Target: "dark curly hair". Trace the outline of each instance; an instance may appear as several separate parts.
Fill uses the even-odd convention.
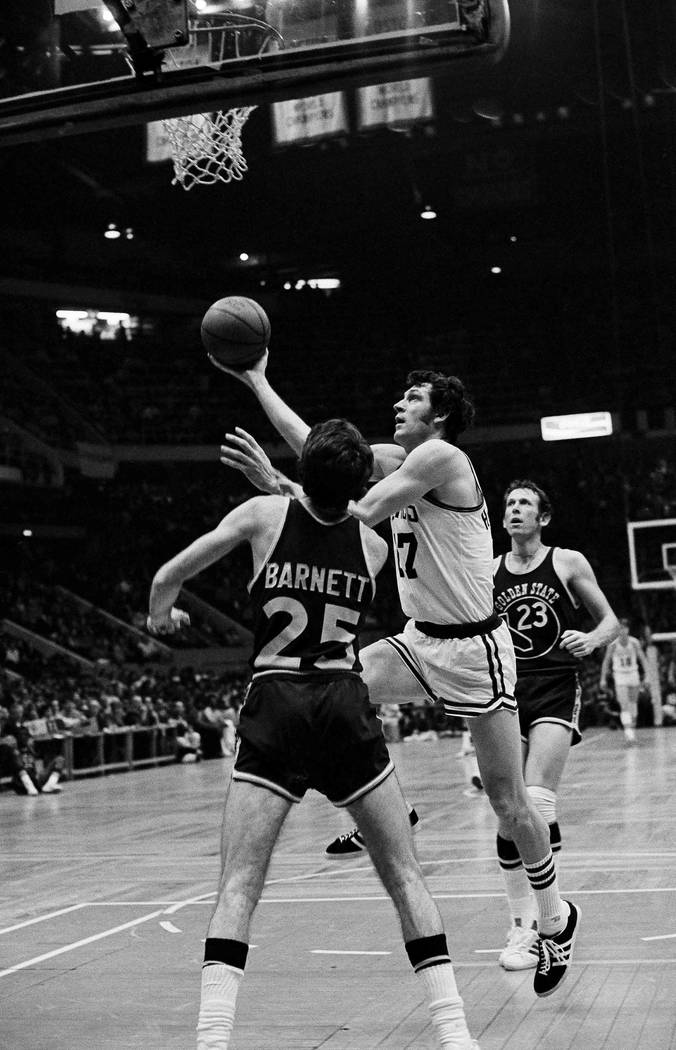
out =
[[[349,500],[357,500],[364,494],[373,469],[373,451],[357,428],[346,420],[337,418],[317,424],[310,430],[299,459],[298,474],[306,494],[319,508],[337,512],[344,511]]]
[[[432,370],[414,370],[407,375],[406,386],[430,384],[430,402],[436,416],[444,416],[444,434],[448,441],[455,442],[459,434],[466,430],[472,424],[475,414],[474,404],[469,398],[464,384],[459,378]]]

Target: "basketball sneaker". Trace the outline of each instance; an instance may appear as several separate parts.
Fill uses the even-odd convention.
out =
[[[336,838],[326,847],[325,854],[330,857],[340,859],[355,856],[366,850],[366,845],[359,829],[355,827],[353,830]],[[420,819],[414,808],[409,812],[409,819],[412,829],[418,824]]]
[[[567,901],[570,911],[567,923],[563,931],[550,937],[541,937],[538,942],[539,956],[534,981],[534,992],[540,997],[545,997],[556,991],[567,975],[573,952],[581,915],[580,909],[571,902]]]
[[[510,929],[505,947],[497,958],[499,963],[506,971],[518,971],[537,967],[539,955],[538,946],[539,936],[535,925],[528,929],[523,927],[518,919]]]

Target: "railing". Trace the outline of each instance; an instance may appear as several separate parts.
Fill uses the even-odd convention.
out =
[[[62,775],[66,779],[130,770],[138,767],[155,766],[176,761],[177,745],[177,727],[173,725],[160,725],[148,727],[123,727],[95,733],[72,734],[68,732],[33,738],[37,754],[47,762],[60,755],[66,763]],[[0,783],[9,783],[8,776],[0,776]]]

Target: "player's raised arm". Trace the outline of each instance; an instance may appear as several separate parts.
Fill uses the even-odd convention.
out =
[[[209,357],[213,365],[220,370],[234,377],[252,390],[271,423],[296,454],[300,454],[310,429],[297,413],[287,405],[271,386],[266,374],[268,355],[267,350],[249,369],[235,370],[227,367],[210,354]]]
[[[260,490],[269,494],[289,495],[298,498],[303,494],[302,485],[292,481],[275,468],[267,454],[254,437],[242,428],[236,427],[234,433],[226,433],[225,438],[226,444],[220,445],[220,461],[226,466],[239,470],[254,485]]]

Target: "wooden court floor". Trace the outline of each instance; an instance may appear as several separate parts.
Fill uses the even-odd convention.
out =
[[[231,759],[195,765],[157,768],[67,784],[62,795],[23,799],[4,791],[0,796],[0,1047],[4,1050],[189,1050],[193,1047],[203,940],[217,879],[220,812]],[[541,1001],[532,994],[532,972],[507,974],[496,963],[507,926],[505,901],[493,851],[495,822],[485,797],[470,792],[457,738],[392,746],[401,782],[423,819],[416,836],[419,855],[443,915],[472,1032],[485,1050],[672,1050],[676,1038],[676,729],[642,729],[637,748],[627,750],[620,733],[593,729],[570,756],[559,809],[564,836],[560,885],[583,909],[583,921],[574,967],[561,991]],[[255,920],[247,973],[241,989],[232,1050],[429,1050],[435,1045],[417,983],[404,956],[394,912],[365,856],[339,863],[322,856],[327,840],[348,827],[346,818],[313,792],[289,815]]]

